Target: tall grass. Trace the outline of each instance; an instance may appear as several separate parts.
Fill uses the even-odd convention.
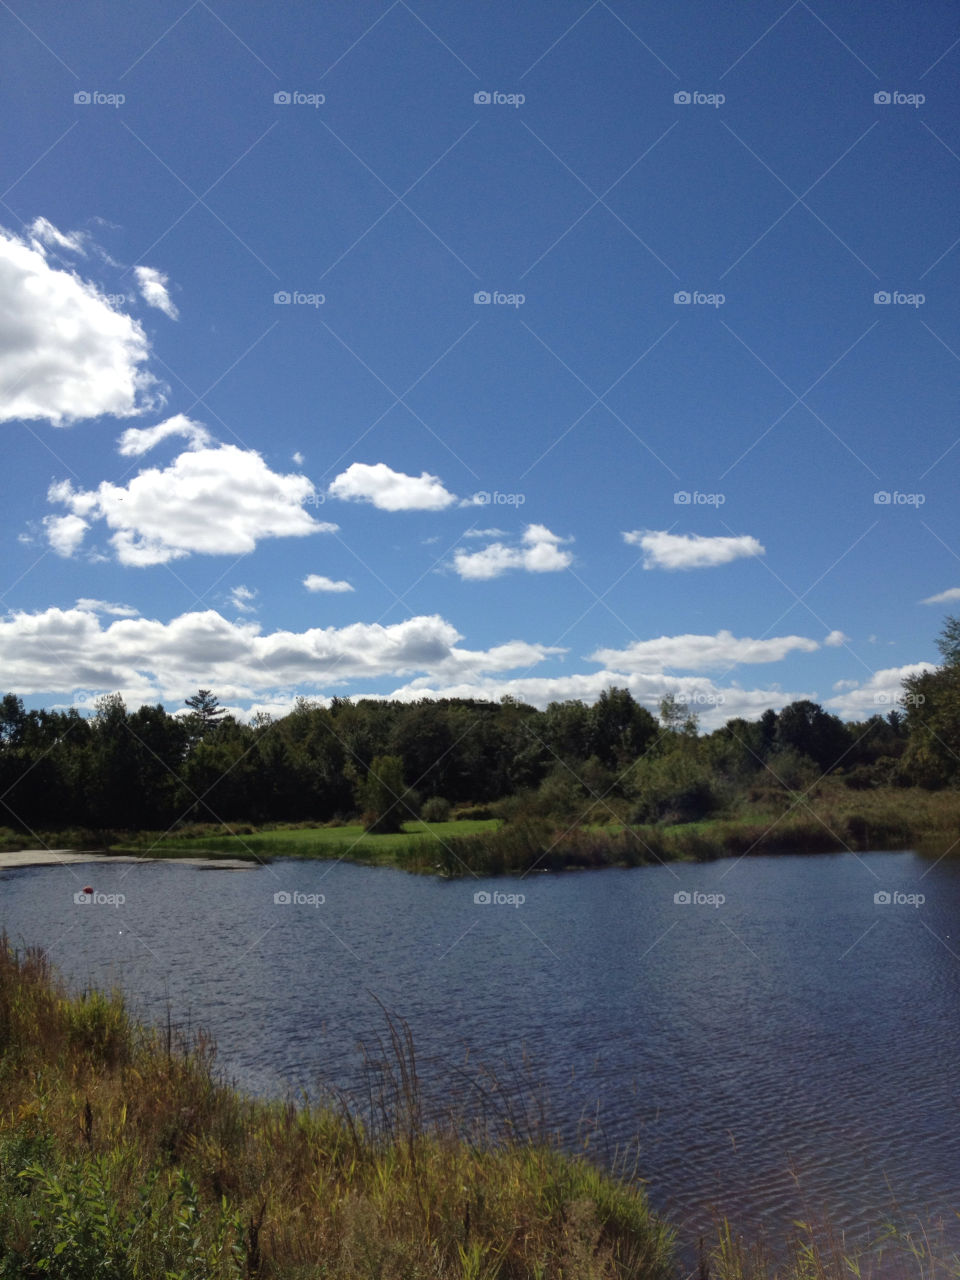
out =
[[[424,1118],[412,1041],[404,1024],[391,1020],[377,1065],[378,1088],[359,1111],[340,1105],[305,1107],[252,1100],[217,1079],[212,1046],[200,1036],[189,1042],[132,1022],[119,994],[69,997],[37,949],[17,953],[0,937],[0,1278],[49,1276],[52,1280],[208,1280],[245,1277],[397,1278],[628,1278],[666,1280],[673,1275],[672,1233],[650,1211],[642,1191],[501,1122],[487,1134]]]

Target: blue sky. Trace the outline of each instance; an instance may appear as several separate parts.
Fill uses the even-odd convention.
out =
[[[869,3],[611,4],[291,3],[104,3],[60,8],[22,0],[0,8],[4,166],[0,202],[0,406],[6,434],[0,670],[31,705],[86,705],[102,691],[174,707],[201,684],[241,711],[284,709],[295,694],[514,694],[540,704],[624,684],[652,708],[666,691],[686,697],[707,726],[806,696],[856,719],[892,707],[902,674],[937,658],[933,638],[960,591],[956,516],[960,131],[960,27],[954,5]]]

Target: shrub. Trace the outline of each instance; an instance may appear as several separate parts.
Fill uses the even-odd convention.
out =
[[[469,820],[476,821],[489,820],[499,816],[489,805],[469,805],[458,807],[454,812],[452,816],[454,820]]]
[[[450,820],[451,807],[449,801],[440,796],[432,796],[424,803],[421,810],[421,818],[428,823],[444,823]]]

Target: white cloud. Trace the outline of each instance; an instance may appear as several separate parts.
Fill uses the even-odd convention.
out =
[[[486,529],[469,529],[462,535],[466,538],[482,538],[487,537],[500,538],[508,536],[506,531],[496,528],[490,528]]]
[[[863,720],[877,714],[885,715],[893,709],[903,710],[900,700],[903,694],[902,682],[906,677],[937,669],[934,663],[921,662],[876,671],[869,680],[861,685],[854,681],[840,682],[848,686],[836,696],[823,703],[826,709],[845,718]]]
[[[35,219],[29,228],[31,240],[36,244],[51,249],[60,249],[86,257],[86,242],[88,238],[87,234],[83,232],[62,232],[44,217],[40,216]]]
[[[945,603],[949,603],[960,600],[960,587],[947,589],[937,594],[922,600],[921,603],[931,605]]]
[[[0,228],[0,420],[47,420],[55,426],[108,414],[117,417],[130,417],[156,406],[156,380],[142,367],[150,352],[148,340],[138,321],[114,309],[93,283],[81,279],[74,271],[53,266],[48,258],[46,246],[75,247],[76,235],[63,235],[44,219],[34,223],[35,236],[28,242]]]
[[[456,497],[447,491],[439,478],[424,471],[418,478],[395,471],[383,463],[372,464],[354,463],[330,483],[328,492],[332,497],[355,501],[368,501],[381,510],[393,512],[407,510],[440,510],[448,507],[456,501]]]
[[[256,611],[252,603],[258,593],[242,584],[238,584],[229,592],[229,600],[239,612],[250,613]]]
[[[738,686],[720,686],[703,677],[680,677],[657,673],[629,673],[607,669],[594,673],[581,673],[552,677],[525,676],[497,678],[489,676],[446,683],[427,677],[419,677],[385,695],[401,701],[414,701],[421,698],[469,697],[497,701],[506,694],[543,709],[552,701],[576,699],[592,704],[610,686],[627,688],[640,703],[656,715],[661,698],[670,693],[686,702],[705,730],[717,728],[736,716],[756,720],[768,707],[777,710],[794,701],[813,698],[812,693],[803,691],[784,691],[775,686],[765,689],[744,689]]]
[[[49,488],[48,500],[68,506],[70,517],[48,518],[48,535],[59,554],[70,554],[77,549],[83,534],[81,517],[104,520],[113,532],[109,539],[117,559],[125,565],[140,566],[165,563],[192,554],[242,554],[253,550],[260,539],[336,531],[337,525],[315,521],[302,506],[315,493],[314,486],[305,476],[272,472],[258,453],[229,444],[180,454],[166,469],[145,469],[124,486],[105,481],[92,491],[75,491],[69,481],[58,482]]]
[[[333,580],[328,577],[316,574],[310,574],[302,580],[304,587],[311,592],[325,592],[340,593],[353,592],[355,588],[346,580]]]
[[[144,266],[135,266],[134,271],[140,292],[148,305],[161,311],[174,321],[179,318],[179,313],[168,292],[168,277],[156,269]]]
[[[831,647],[840,647],[849,642],[850,638],[841,630],[834,629],[828,634],[823,641],[824,645]]]
[[[83,611],[97,613],[102,612],[117,617],[139,617],[139,610],[128,605],[113,603],[90,598],[79,598],[76,602],[76,608]]]
[[[634,642],[622,650],[600,649],[590,655],[590,661],[600,662],[619,671],[655,672],[667,667],[695,670],[711,670],[741,664],[754,664],[780,661],[792,651],[812,652],[820,648],[815,640],[793,635],[765,639],[737,638],[730,631],[722,630],[715,635],[692,635],[662,636],[656,639]]]
[[[295,451],[291,456],[292,461],[298,466],[302,466],[305,460],[304,455],[299,451]]]
[[[754,538],[748,535],[711,537],[691,534],[675,535],[665,531],[635,531],[623,533],[623,537],[628,544],[639,545],[645,553],[644,569],[659,568],[670,570],[679,570],[722,565],[740,558],[765,554],[765,548]]]
[[[46,516],[43,521],[51,549],[59,555],[69,557],[75,553],[81,544],[89,525],[80,516],[73,514],[63,516]]]
[[[355,623],[343,627],[262,633],[259,624],[246,618],[229,621],[213,610],[183,614],[167,623],[145,618],[121,619],[106,624],[90,610],[53,608],[35,614],[16,613],[0,621],[0,663],[7,686],[24,694],[82,690],[120,690],[131,706],[160,700],[176,703],[200,687],[213,687],[221,700],[249,700],[273,692],[300,687],[319,692],[354,680],[393,679],[427,673],[441,682],[532,666],[560,650],[516,640],[481,652],[461,648],[458,630],[438,615],[414,617],[393,625]]]
[[[149,428],[129,428],[123,432],[118,441],[118,452],[123,456],[140,456],[162,441],[172,436],[186,437],[189,449],[197,449],[211,443],[212,437],[205,427],[200,423],[190,419],[185,414],[177,414]]]
[[[566,569],[573,562],[572,552],[560,549],[564,543],[572,540],[557,536],[543,525],[533,524],[526,528],[519,547],[510,547],[498,541],[475,553],[456,551],[454,558],[454,567],[461,578],[473,580],[487,580],[498,577],[513,568],[533,572],[554,572]]]

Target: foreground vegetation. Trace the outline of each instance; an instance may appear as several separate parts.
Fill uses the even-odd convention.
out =
[[[678,1280],[689,1271],[679,1263],[674,1232],[652,1213],[630,1170],[609,1174],[539,1138],[522,1104],[508,1108],[490,1081],[481,1100],[486,1119],[482,1130],[461,1113],[427,1124],[422,1111],[413,1046],[405,1026],[387,1018],[388,1033],[369,1064],[376,1084],[362,1113],[339,1103],[311,1108],[254,1100],[225,1085],[214,1070],[214,1047],[200,1034],[188,1044],[167,1030],[147,1029],[128,1018],[121,996],[89,991],[70,997],[38,950],[14,951],[4,935],[0,939],[0,1279],[11,1280],[315,1280]],[[725,1220],[712,1240],[685,1243],[702,1280],[847,1280],[874,1275],[957,1280],[960,1259],[925,1231],[884,1226],[876,1243],[854,1251],[830,1229],[795,1222],[789,1242],[773,1251],[744,1241]]]
[[[462,1119],[428,1126],[421,1115],[413,1048],[404,1029],[391,1022],[378,1095],[364,1118],[343,1108],[301,1108],[252,1100],[216,1080],[211,1046],[200,1037],[190,1047],[130,1022],[118,995],[68,998],[37,950],[15,954],[4,937],[0,942],[0,1276],[84,1280],[208,1280],[218,1277],[440,1278],[633,1277],[659,1280],[672,1274],[672,1233],[650,1213],[642,1191],[548,1145],[522,1136],[505,1115],[495,1131],[466,1133]]]

